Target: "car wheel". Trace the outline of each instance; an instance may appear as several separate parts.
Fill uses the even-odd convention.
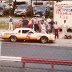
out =
[[[48,42],[48,38],[44,36],[40,38],[41,43],[47,43]]]
[[[68,39],[71,39],[72,38],[70,34],[68,37]]]
[[[16,42],[17,40],[16,36],[11,36],[10,39],[11,42]]]

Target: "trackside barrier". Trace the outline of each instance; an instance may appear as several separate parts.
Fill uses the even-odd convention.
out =
[[[51,66],[52,72],[54,72],[54,65],[61,65],[72,66],[72,60],[61,60],[49,59],[37,58],[33,58],[21,57],[16,57],[4,56],[0,56],[0,61],[6,61],[4,62],[8,61],[15,62],[20,62],[24,65],[21,66],[25,67],[25,64],[28,63],[32,63],[45,64],[50,64]]]
[[[30,58],[22,57],[22,60],[21,60],[23,64],[23,67],[25,67],[25,63],[32,63],[45,64],[50,64],[51,66],[52,72],[54,72],[54,65],[61,65],[72,66],[72,60],[61,60],[49,59],[37,58]]]

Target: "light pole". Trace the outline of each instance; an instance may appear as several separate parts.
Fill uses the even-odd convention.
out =
[[[37,0],[36,0],[36,4],[37,4]]]
[[[9,16],[10,14],[10,0],[9,1]]]
[[[31,1],[31,7],[32,5],[32,0]]]
[[[16,0],[15,0],[14,5],[14,10],[16,7]]]

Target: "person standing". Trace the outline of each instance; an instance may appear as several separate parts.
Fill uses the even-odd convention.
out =
[[[58,40],[59,36],[59,34],[58,30],[59,32],[57,22],[55,22],[54,27],[55,39],[57,38]]]
[[[40,25],[41,33],[42,33],[46,34],[46,23],[45,25],[44,20],[41,20]]]
[[[24,17],[22,17],[22,27],[28,28],[28,25],[29,21]]]
[[[47,20],[46,20],[48,23],[51,22],[51,18],[47,18]]]
[[[10,15],[9,18],[9,30],[13,30],[13,19]]]
[[[55,21],[54,23],[53,18],[49,23],[51,28],[51,32],[55,31],[54,30],[54,25]]]
[[[15,28],[21,28],[22,26],[22,21],[20,19],[19,22],[16,24]]]
[[[29,28],[32,28],[32,20],[30,18],[28,25]]]
[[[67,33],[67,24],[66,20],[64,20],[64,24],[62,26],[62,30],[63,36],[64,38]]]
[[[38,17],[33,17],[32,20],[33,30],[37,32],[39,31],[39,25],[38,27],[39,21]]]
[[[50,24],[51,19],[49,17],[46,21],[46,32],[49,33],[51,32],[51,28],[49,22]]]

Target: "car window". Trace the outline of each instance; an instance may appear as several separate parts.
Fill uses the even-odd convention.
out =
[[[16,8],[18,9],[26,9],[27,7],[27,5],[21,5]]]
[[[45,11],[46,9],[46,7],[42,6],[36,6],[34,9],[38,11]]]
[[[21,30],[19,30],[18,33],[21,33]]]
[[[26,33],[30,31],[28,30],[22,30],[22,33]]]
[[[34,32],[30,31],[27,33],[34,34],[32,33]]]

